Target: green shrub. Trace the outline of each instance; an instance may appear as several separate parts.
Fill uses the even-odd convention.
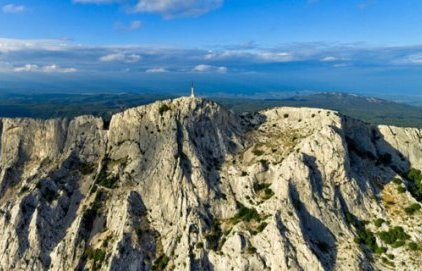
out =
[[[102,263],[105,259],[106,255],[105,251],[98,249],[87,248],[84,253],[84,256],[89,259],[93,260],[94,262],[92,269],[92,270],[97,271],[95,270],[100,270]]]
[[[205,236],[207,243],[207,248],[212,250],[217,251],[219,247],[219,242],[222,235],[222,231],[220,226],[218,222],[214,221],[213,220],[210,230]]]
[[[376,241],[376,237],[375,236],[370,230],[366,229],[365,225],[366,223],[357,219],[354,215],[349,212],[345,213],[346,220],[347,222],[355,227],[356,231],[357,237],[354,238],[354,242],[358,244],[363,244],[367,246],[370,250],[376,253],[379,252],[383,251],[383,248],[379,247]]]
[[[244,206],[240,204],[241,206],[238,212],[231,220],[234,224],[236,224],[240,221],[244,221],[249,222],[253,220],[258,221],[260,221],[260,217],[257,211],[253,208],[251,209]]]
[[[18,195],[21,195],[29,191],[29,187],[25,185],[23,186],[22,187],[19,192]]]
[[[415,242],[412,242],[408,243],[408,246],[410,250],[414,251],[418,250],[418,246]]]
[[[405,245],[405,241],[403,240],[399,240],[395,242],[390,246],[393,248],[397,248],[402,246]]]
[[[257,250],[256,249],[256,248],[252,246],[248,246],[247,251],[248,254],[255,254]]]
[[[406,188],[402,186],[398,186],[397,188],[397,192],[401,194],[401,193],[405,193],[406,192]]]
[[[153,267],[152,265],[152,270],[156,271],[160,271],[165,269],[166,268],[168,264],[170,259],[164,254],[160,256],[155,260]]]
[[[81,162],[80,167],[80,171],[83,175],[87,175],[91,174],[94,170],[95,169],[95,165],[88,163],[84,162]]]
[[[408,178],[412,181],[416,183],[417,182],[422,182],[422,172],[419,170],[413,168],[411,169],[410,170],[408,174]]]
[[[380,238],[383,242],[387,244],[392,245],[398,242],[403,241],[403,242],[408,239],[410,238],[410,236],[404,232],[403,228],[398,226],[390,229],[387,231],[383,231],[378,234]]]
[[[384,247],[379,247],[377,246],[374,251],[374,253],[379,255],[384,253],[388,250]]]
[[[257,227],[257,232],[259,233],[263,231],[266,227],[268,224],[269,223],[263,222]]]
[[[103,250],[99,249],[96,249],[94,252],[93,258],[95,262],[102,262],[105,258],[106,254]]]
[[[256,156],[260,156],[264,154],[264,151],[261,150],[257,148],[254,148],[252,151],[252,153]]]
[[[412,168],[408,173],[408,179],[413,182],[412,183],[411,189],[409,189],[413,196],[419,200],[420,202],[422,199],[422,172],[419,170]]]
[[[386,221],[384,219],[380,218],[379,218],[374,221],[374,225],[379,228],[380,226],[381,228],[382,224]]]
[[[388,258],[383,257],[381,258],[383,263],[392,267],[396,266],[395,265],[395,264],[387,259]]]
[[[111,189],[116,187],[119,179],[117,178],[119,177],[112,176],[108,176],[108,175],[105,168],[103,168],[98,175],[96,180],[96,184]]]
[[[369,247],[372,251],[376,251],[378,248],[378,246],[376,242],[376,239],[373,233],[363,227],[356,230],[359,238],[359,242],[362,244],[364,244]]]
[[[161,116],[166,112],[172,109],[166,104],[162,104],[164,105],[161,105],[159,109],[159,113]]]
[[[420,204],[416,203],[412,204],[404,209],[405,213],[409,215],[412,215],[421,209],[421,208]]]
[[[395,184],[398,185],[402,184],[402,180],[398,178],[395,178],[391,181]]]
[[[265,194],[264,199],[266,200],[272,197],[273,195],[274,197],[274,192],[269,188],[267,188],[264,190]]]
[[[270,187],[271,185],[272,184],[264,183],[254,183],[253,186],[255,193],[257,193],[261,191]]]

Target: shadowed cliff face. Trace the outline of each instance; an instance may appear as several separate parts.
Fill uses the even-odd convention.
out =
[[[386,126],[374,127],[331,111],[307,108],[277,108],[254,114],[235,115],[211,101],[193,98],[179,98],[130,109],[113,116],[110,123],[105,123],[99,118],[84,116],[69,120],[0,119],[0,228],[0,270],[378,270],[416,270],[420,264],[420,250],[409,249],[422,240],[422,228],[418,224],[421,217],[419,210],[411,214],[404,209],[416,201],[410,192],[413,183],[405,177],[410,168],[422,168],[422,130]],[[389,230],[400,225],[407,236],[400,246],[386,242],[378,233]]]

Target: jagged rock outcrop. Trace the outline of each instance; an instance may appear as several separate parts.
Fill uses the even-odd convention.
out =
[[[377,127],[340,115],[334,111],[306,108],[278,108],[252,114],[235,115],[211,101],[195,98],[179,98],[130,109],[113,116],[110,123],[91,116],[83,116],[70,120],[0,119],[0,225],[2,229],[0,243],[0,270],[417,270],[422,263],[422,230],[419,210],[411,212],[405,209],[417,202],[414,184],[406,175],[411,168],[422,169],[422,130],[383,126]],[[399,225],[404,233],[392,242],[380,233],[388,232]]]

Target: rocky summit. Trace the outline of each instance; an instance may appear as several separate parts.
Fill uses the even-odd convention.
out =
[[[328,110],[285,107],[237,115],[208,100],[190,97],[184,97],[130,109],[114,115],[109,122],[92,116],[48,120],[0,118],[0,270],[275,270],[420,270],[422,263],[422,215],[418,201],[422,195],[422,130],[384,126],[374,126]]]

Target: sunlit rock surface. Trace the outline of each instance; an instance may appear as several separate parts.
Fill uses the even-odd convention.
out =
[[[197,98],[179,98],[130,109],[115,115],[108,124],[100,118],[85,116],[67,120],[0,119],[0,270],[336,270],[418,270],[422,264],[422,232],[420,211],[408,215],[403,209],[416,201],[408,190],[399,192],[398,186],[409,187],[413,184],[405,178],[410,168],[422,169],[422,130],[382,126],[375,127],[328,110],[305,108],[277,108],[253,114],[235,115],[211,101]],[[398,247],[383,243],[377,232],[386,231],[400,225],[409,237]],[[377,246],[385,250],[380,253],[363,241],[362,233],[372,232]],[[408,248],[412,242],[420,246],[415,250]],[[385,220],[380,226],[373,222],[377,219]],[[394,177],[402,180],[403,185],[393,181]]]

